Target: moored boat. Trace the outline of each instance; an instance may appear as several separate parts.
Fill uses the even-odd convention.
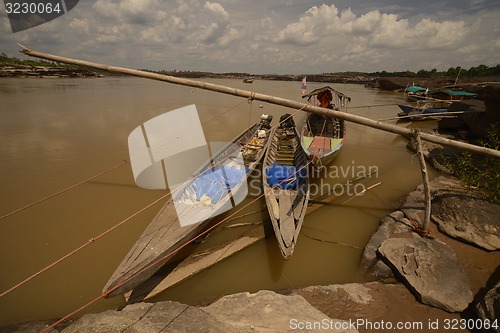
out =
[[[209,225],[211,219],[234,202],[236,196],[246,196],[246,191],[242,191],[247,178],[260,163],[268,146],[270,124],[272,116],[262,115],[260,123],[252,126],[234,139],[217,153],[192,176],[190,180],[172,192],[172,197],[160,210],[127,254],[104,287],[103,293],[109,296],[119,295],[131,290],[150,277],[163,265],[167,262],[174,253]],[[243,165],[234,162],[239,155],[242,159]]]
[[[412,86],[408,86],[405,90],[406,97],[408,101],[413,102],[424,99],[428,98],[428,95],[429,89],[425,88],[415,85],[410,85]]]
[[[452,101],[458,101],[466,99],[471,99],[477,97],[477,94],[461,90],[447,89],[436,89],[428,92],[430,98],[437,100]]]
[[[308,113],[301,133],[301,144],[307,155],[313,158],[314,162],[323,165],[329,164],[334,159],[345,142],[346,136],[346,125],[344,120],[333,117],[326,117],[318,114]],[[315,90],[310,93],[303,96],[308,99],[309,103],[319,104],[319,106],[345,112],[345,109],[350,101],[350,98],[330,87],[326,86]]]
[[[286,114],[281,117],[279,127],[273,130],[270,135],[270,141],[263,164],[263,187],[266,203],[280,250],[286,261],[292,256],[303,222],[309,198],[308,158],[300,143],[300,139],[291,115]]]
[[[412,119],[422,119],[431,116],[444,115],[448,112],[448,108],[452,102],[446,101],[423,101],[413,104],[401,104],[397,106],[403,111],[397,115],[403,117],[409,117]]]

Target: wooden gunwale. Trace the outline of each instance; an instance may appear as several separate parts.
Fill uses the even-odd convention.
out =
[[[294,190],[286,189],[282,189],[278,187],[273,188],[269,185],[266,172],[266,168],[276,161],[282,164],[292,165],[296,167],[297,171],[303,167],[307,168],[308,160],[307,156],[300,143],[299,135],[295,127],[293,129],[294,133],[293,137],[289,139],[285,139],[288,147],[285,148],[280,146],[280,128],[274,130],[271,135],[269,147],[263,162],[263,186],[266,203],[277,241],[283,256],[287,261],[292,255],[303,223],[309,197],[309,185],[307,177],[303,179],[298,189]],[[281,149],[287,149],[286,153],[287,157],[283,158]]]

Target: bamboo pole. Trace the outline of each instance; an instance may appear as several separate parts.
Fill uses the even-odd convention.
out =
[[[415,129],[412,133],[417,143],[417,152],[421,168],[422,177],[423,181],[424,193],[425,206],[424,213],[424,219],[422,225],[422,230],[424,235],[428,234],[430,220],[431,210],[431,197],[429,183],[428,173],[424,156],[422,149],[422,145],[420,137],[421,134],[419,129]]]
[[[394,125],[347,113],[315,106],[282,98],[229,87],[210,83],[165,75],[120,67],[101,64],[59,56],[32,50],[18,44],[22,48],[20,52],[26,55],[30,56],[63,63],[89,67],[97,69],[150,79],[203,89],[226,94],[257,100],[268,103],[301,110],[326,116],[333,116],[351,122],[404,136],[408,138],[411,137],[411,130]],[[500,151],[484,147],[477,146],[470,144],[456,141],[425,133],[420,133],[420,139],[442,145],[463,149],[476,153],[500,157]]]

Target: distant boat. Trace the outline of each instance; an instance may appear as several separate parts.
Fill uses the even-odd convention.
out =
[[[413,119],[417,119],[439,114],[444,116],[448,111],[448,107],[453,103],[448,101],[421,101],[412,105],[408,105],[401,104],[397,106],[403,111],[398,114],[399,117],[404,117],[408,116]]]
[[[477,94],[468,92],[467,91],[448,89],[438,89],[434,90],[430,90],[428,94],[430,98],[440,100],[450,100],[455,101],[467,99],[471,99],[477,97]]]
[[[429,90],[425,88],[419,86],[413,85],[406,88],[405,91],[407,98],[408,101],[412,101],[413,102],[418,100],[425,99],[429,96],[427,95]]]
[[[251,126],[217,153],[193,175],[189,181],[172,192],[172,198],[164,205],[127,254],[104,287],[103,292],[109,296],[114,296],[128,292],[150,277],[169,260],[171,255],[207,227],[212,219],[223,207],[242,200],[240,190],[243,183],[246,179],[260,163],[268,146],[270,123],[273,116],[263,115],[259,124]],[[201,222],[181,226],[182,219],[193,219]],[[241,155],[245,166],[234,162],[236,155]]]
[[[333,117],[327,117],[320,115],[308,113],[301,133],[301,144],[308,156],[316,160],[315,162],[324,165],[328,164],[333,161],[345,142],[346,136],[346,125],[344,120]],[[310,93],[303,96],[303,98],[307,98],[309,102],[316,104],[323,104],[324,107],[344,112],[351,99],[345,95],[328,86],[314,90]]]
[[[243,81],[245,83],[253,83],[254,79],[250,77],[246,77],[248,78],[244,78]]]
[[[447,101],[451,100],[456,101],[458,100],[469,99],[477,97],[477,94],[461,90],[447,89],[449,88],[437,89],[429,90],[429,89],[414,85],[413,85],[406,88],[405,91],[408,101],[414,102],[421,101],[426,101],[443,100]]]
[[[263,162],[263,187],[265,199],[277,241],[283,257],[286,261],[292,256],[303,222],[309,198],[309,185],[307,165],[309,160],[300,143],[299,135],[291,115],[285,114],[280,119],[280,125],[271,132],[269,146]]]

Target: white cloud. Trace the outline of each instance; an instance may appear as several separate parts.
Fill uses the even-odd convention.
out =
[[[73,30],[87,34],[89,33],[89,22],[87,18],[80,19],[76,18],[72,20],[69,25]]]
[[[218,3],[213,3],[209,1],[207,1],[204,6],[205,8],[206,9],[221,16],[222,18],[227,19],[228,19],[229,15],[228,14],[222,6]]]
[[[473,13],[469,7],[460,11],[467,3],[461,0],[455,5],[453,15],[440,16],[444,11],[440,4],[426,0],[421,4],[422,12],[415,14],[418,7],[403,7],[398,0],[379,6],[380,0],[353,3],[347,0],[338,0],[335,5],[306,6],[303,1],[290,0],[270,1],[203,0],[97,0],[93,3],[81,1],[71,12],[53,21],[23,32],[11,35],[6,15],[0,13],[1,28],[7,33],[0,35],[0,51],[17,56],[16,42],[25,42],[30,47],[58,54],[121,66],[136,68],[223,71],[302,73],[352,70],[369,71],[432,68],[438,64],[442,66],[475,66],[479,63],[494,65],[500,62],[498,31],[500,26],[496,21],[500,15],[500,9],[488,2],[475,1]]]

